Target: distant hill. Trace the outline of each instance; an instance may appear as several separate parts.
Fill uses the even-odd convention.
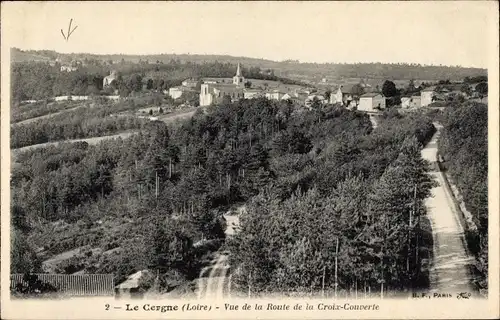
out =
[[[415,79],[420,80],[435,80],[448,79],[452,81],[458,81],[468,77],[487,75],[487,70],[480,68],[469,68],[453,66],[424,66],[417,64],[410,64],[358,63],[352,64],[320,63],[302,63],[295,61],[276,61],[245,57],[237,57],[226,55],[173,54],[135,55],[118,54],[102,55],[85,53],[63,54],[52,51],[24,51],[14,48],[11,55],[13,62],[54,60],[58,58],[62,60],[73,60],[96,59],[117,63],[123,60],[133,62],[146,61],[151,64],[168,62],[172,60],[176,60],[182,63],[199,63],[219,61],[218,62],[235,64],[239,62],[246,67],[258,67],[262,69],[272,69],[277,76],[313,82],[319,81],[323,78],[334,80],[350,78],[359,78],[405,80]]]

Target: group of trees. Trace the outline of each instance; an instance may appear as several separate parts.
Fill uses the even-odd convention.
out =
[[[22,63],[13,63],[11,74],[12,98],[14,101],[33,100],[39,100],[51,98],[61,95],[95,95],[99,94],[103,88],[103,78],[105,75],[105,71],[95,72],[82,68],[73,72],[61,72],[59,67],[40,62],[24,62]]]
[[[444,128],[439,141],[439,151],[444,159],[444,164],[460,191],[466,206],[473,216],[474,221],[477,227],[477,232],[473,230],[468,230],[469,246],[477,258],[477,265],[479,270],[484,276],[482,285],[487,287],[488,269],[488,109],[486,105],[475,102],[467,102],[447,109],[442,120]]]
[[[200,111],[179,127],[167,129],[163,122],[151,121],[139,133],[128,139],[104,142],[94,146],[83,143],[54,146],[21,154],[12,175],[12,217],[20,230],[25,224],[37,232],[27,229],[20,237],[28,242],[22,246],[42,252],[37,255],[47,257],[81,246],[101,247],[114,252],[84,255],[72,266],[65,266],[67,272],[83,268],[88,272],[115,272],[117,283],[133,272],[146,268],[155,269],[164,274],[174,272],[181,278],[194,278],[199,267],[199,252],[194,243],[201,239],[223,239],[225,226],[222,212],[235,203],[251,201],[249,214],[243,221],[242,232],[230,247],[233,267],[242,275],[236,281],[243,287],[251,269],[251,289],[258,291],[272,283],[279,283],[279,289],[305,283],[294,266],[310,269],[299,263],[319,263],[307,273],[316,289],[318,267],[323,271],[326,285],[331,286],[332,241],[339,241],[339,257],[349,257],[339,264],[339,283],[344,287],[363,279],[369,283],[383,279],[392,286],[403,283],[415,275],[418,263],[407,244],[415,241],[414,225],[408,225],[409,216],[418,217],[422,209],[419,203],[427,193],[425,166],[417,157],[419,146],[429,140],[434,128],[431,123],[410,116],[386,115],[374,132],[367,115],[333,106],[305,111],[288,102],[254,99],[208,108],[206,113]],[[32,256],[13,250],[13,256],[22,257],[16,270],[27,270]],[[347,270],[356,262],[369,271],[354,275]],[[61,220],[66,229],[56,232],[48,226]],[[280,282],[281,275],[290,276],[289,282]],[[401,267],[401,261],[408,261],[409,267]],[[386,222],[397,229],[386,228]],[[278,228],[268,234],[271,226]]]
[[[229,244],[231,262],[236,271],[232,278],[241,289],[256,295],[263,293],[295,291],[308,292],[343,290],[367,287],[380,289],[381,283],[393,290],[404,289],[421,285],[419,246],[419,218],[425,211],[422,204],[433,184],[427,174],[428,164],[421,159],[420,152],[421,145],[429,141],[436,128],[427,120],[387,114],[377,129],[368,136],[362,127],[356,128],[355,122],[350,122],[338,132],[324,132],[321,122],[325,121],[329,129],[333,123],[321,117],[317,120],[318,132],[324,133],[323,147],[306,156],[288,155],[280,167],[288,167],[282,174],[286,180],[299,180],[287,193],[283,192],[278,179],[264,189],[252,200],[247,208],[248,213],[241,218],[241,230]]]
[[[42,119],[26,124],[16,124],[11,127],[11,148],[18,148],[31,145],[55,141],[83,138],[98,137],[117,133],[132,129],[139,129],[143,127],[147,120],[128,115],[109,117],[111,110],[107,109],[80,108],[71,112],[67,112],[48,118]]]

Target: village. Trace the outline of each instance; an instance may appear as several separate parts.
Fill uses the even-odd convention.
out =
[[[487,93],[473,85],[461,82],[452,83],[448,80],[440,80],[433,83],[420,81],[419,85],[414,81],[396,81],[397,85],[390,80],[373,86],[362,79],[357,83],[330,84],[325,78],[315,86],[285,84],[278,81],[245,78],[239,63],[234,78],[217,78],[185,79],[180,86],[174,86],[162,92],[175,100],[179,100],[186,96],[195,94],[199,95],[199,102],[196,106],[205,107],[222,103],[226,99],[233,102],[243,99],[265,98],[278,101],[283,100],[302,105],[310,109],[315,101],[318,105],[337,104],[352,110],[356,110],[371,113],[381,112],[389,107],[411,110],[427,107],[436,102],[462,101],[469,99],[482,99]],[[104,79],[103,87],[109,86],[116,78],[117,73],[113,72]],[[388,85],[389,96],[384,96],[384,85]]]

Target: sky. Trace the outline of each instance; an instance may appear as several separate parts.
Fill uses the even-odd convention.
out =
[[[30,3],[2,2],[2,33],[6,33],[9,46],[24,49],[47,49],[65,53],[80,52],[107,54],[115,53],[136,54],[182,53],[201,54],[224,54],[269,59],[279,61],[291,59],[307,62],[351,63],[356,62],[411,63],[453,65],[472,67],[487,67],[490,58],[488,40],[493,35],[489,32],[496,23],[497,3],[493,1],[460,1],[428,2],[413,1],[409,2],[171,2],[38,2]],[[78,27],[66,43],[59,30],[67,30],[70,18]]]

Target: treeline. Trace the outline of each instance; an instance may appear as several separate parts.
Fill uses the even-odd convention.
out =
[[[319,74],[336,78],[358,78],[389,79],[408,80],[415,79],[428,80],[447,79],[458,81],[466,77],[473,77],[487,74],[486,69],[476,68],[470,68],[454,66],[431,66],[407,63],[395,63],[391,64],[381,63],[329,64],[301,63],[279,63],[278,65],[270,67],[281,71],[284,76],[291,76],[291,74],[298,74],[313,77]]]
[[[476,256],[478,270],[485,276],[480,286],[487,287],[488,269],[488,109],[486,105],[474,102],[468,102],[447,109],[442,120],[444,128],[439,141],[439,151],[444,159],[444,165],[452,177],[464,200],[466,207],[471,213],[478,230],[466,230],[470,249]]]
[[[64,56],[69,59],[74,59],[100,61],[114,61],[116,66],[121,61],[125,64],[142,62],[146,64],[163,63],[168,63],[173,60],[182,63],[194,63],[198,64],[218,62],[223,63],[230,63],[234,66],[238,63],[250,67],[258,67],[264,69],[272,69],[286,78],[294,74],[316,77],[320,74],[324,76],[333,76],[339,78],[361,78],[394,79],[406,80],[417,79],[427,80],[448,79],[456,81],[469,77],[486,76],[486,69],[455,66],[431,66],[414,63],[348,63],[339,64],[335,63],[304,63],[284,61],[280,62],[246,57],[236,57],[224,55],[171,54],[162,54],[138,56],[128,55],[104,55],[82,54],[69,54]],[[55,52],[27,51],[30,53],[42,55],[52,58],[57,55],[62,55]],[[16,56],[13,52],[13,60],[16,61]],[[230,76],[234,75],[234,68]]]

